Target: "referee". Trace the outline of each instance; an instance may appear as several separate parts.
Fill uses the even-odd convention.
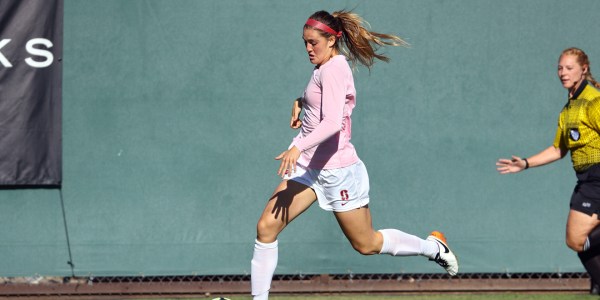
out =
[[[528,158],[514,156],[510,159],[499,159],[496,164],[498,170],[501,174],[516,173],[532,167],[536,167],[551,163],[562,158],[570,151],[573,165],[578,180],[571,198],[570,207],[566,228],[566,242],[569,248],[577,252],[580,259],[591,278],[590,294],[600,294],[600,230],[599,226],[600,202],[600,93],[597,89],[600,85],[592,76],[588,56],[579,48],[568,48],[561,53],[558,65],[558,76],[564,88],[568,90],[568,101],[559,114],[558,125],[553,145],[538,153]]]

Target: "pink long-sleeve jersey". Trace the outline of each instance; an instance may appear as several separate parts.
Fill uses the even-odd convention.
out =
[[[291,146],[296,146],[302,153],[297,163],[313,169],[330,169],[346,167],[359,161],[356,151],[350,141],[351,137],[351,114],[355,104],[355,90],[352,72],[344,55],[336,55],[318,68],[315,68],[302,97],[303,101],[304,115],[300,132],[294,139]]]

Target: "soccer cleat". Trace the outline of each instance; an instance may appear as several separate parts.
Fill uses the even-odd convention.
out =
[[[440,251],[436,255],[435,259],[429,259],[434,261],[444,268],[452,276],[457,275],[459,267],[457,258],[449,248],[445,236],[441,232],[437,231],[433,231],[427,238],[426,240],[435,242],[438,244]]]

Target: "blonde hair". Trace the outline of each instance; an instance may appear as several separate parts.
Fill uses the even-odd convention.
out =
[[[361,64],[370,69],[374,64],[376,59],[387,62],[389,61],[389,57],[377,52],[381,46],[408,46],[409,44],[398,36],[389,34],[385,34],[369,31],[370,25],[358,15],[350,11],[341,10],[343,11],[337,11],[331,14],[325,11],[319,11],[310,16],[309,19],[313,19],[322,23],[328,26],[337,32],[342,32],[342,36],[336,39],[335,48],[346,56],[352,63],[353,67],[357,64]],[[333,36],[333,34],[320,30],[323,36],[328,37]],[[311,27],[306,24],[305,27]]]
[[[583,67],[587,67],[587,71],[585,75],[585,79],[596,88],[600,88],[600,83],[597,82],[592,75],[591,71],[590,64],[587,54],[582,50],[578,48],[573,47],[565,49],[561,54],[561,58],[564,55],[571,55],[576,57],[577,58],[577,62]]]

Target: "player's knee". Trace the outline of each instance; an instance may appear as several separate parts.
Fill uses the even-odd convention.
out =
[[[268,220],[264,220],[262,217],[257,223],[257,233],[259,236],[268,234],[273,226]]]
[[[272,220],[261,218],[257,223],[257,236],[259,241],[267,243],[275,241],[280,230],[279,231],[278,225]]]
[[[582,252],[584,247],[585,240],[582,240],[574,238],[568,236],[566,240],[566,243],[568,247],[576,252]]]
[[[369,244],[356,242],[351,242],[353,248],[359,253],[363,255],[373,255],[378,253],[378,251],[373,247]]]

